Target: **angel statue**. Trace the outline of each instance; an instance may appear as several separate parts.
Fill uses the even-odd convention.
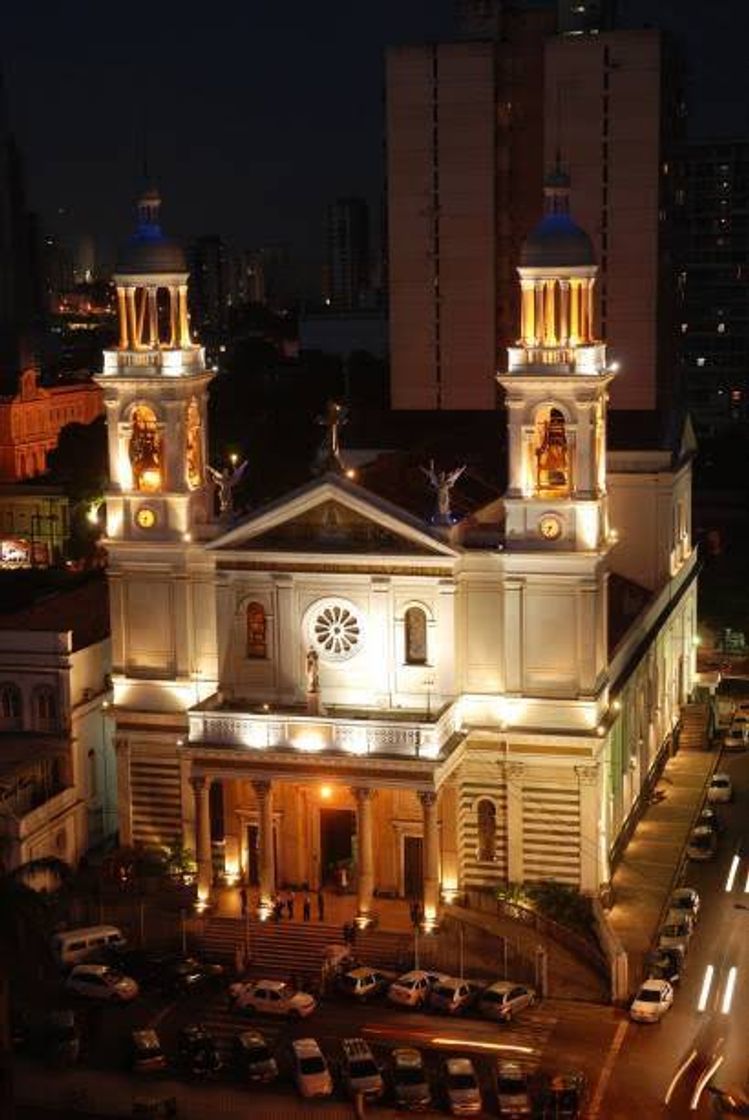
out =
[[[241,480],[247,467],[247,460],[243,460],[237,467],[233,459],[232,465],[219,470],[209,465],[206,467],[206,471],[217,490],[219,502],[220,517],[229,518],[234,512],[233,503],[233,492]]]
[[[345,471],[340,455],[340,429],[347,421],[347,408],[331,399],[327,404],[325,414],[317,418],[317,423],[326,429],[325,435],[316,456],[316,468],[318,473],[324,473],[329,471],[341,474]]]
[[[430,484],[437,494],[437,509],[433,519],[434,524],[450,526],[453,522],[450,506],[450,497],[451,491],[457,481],[466,469],[466,464],[450,472],[444,471],[435,471],[434,460],[430,460],[429,468],[421,467],[422,471],[428,479]]]

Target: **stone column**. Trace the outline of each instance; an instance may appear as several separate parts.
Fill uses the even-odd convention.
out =
[[[128,333],[130,348],[137,349],[137,325],[135,301],[135,288],[129,285],[125,290],[126,303],[127,309]]]
[[[260,894],[259,908],[261,916],[269,916],[275,889],[275,864],[273,830],[273,798],[271,782],[266,780],[253,781],[253,786],[258,805],[259,886]]]
[[[557,341],[556,328],[555,301],[555,280],[545,280],[544,291],[544,323],[543,327],[544,335],[544,344],[548,346],[555,345]]]
[[[132,799],[130,769],[130,745],[128,739],[117,737],[115,741],[117,785],[117,813],[119,836],[119,842],[121,846],[132,846],[133,835],[132,822]]]
[[[178,287],[174,286],[170,286],[168,290],[169,292],[169,308],[170,324],[169,347],[174,348],[178,346]]]
[[[181,812],[182,832],[182,839],[184,847],[192,852],[196,852],[196,810],[195,799],[191,794],[190,783],[192,766],[191,759],[185,755],[178,752],[180,772]]]
[[[580,326],[580,280],[572,278],[570,282],[570,344],[574,346],[580,342],[581,329]]]
[[[563,279],[559,281],[560,295],[560,306],[559,340],[561,345],[566,346],[569,341],[569,299],[570,285],[568,279]]]
[[[439,874],[439,836],[437,818],[437,792],[429,791],[418,794],[422,805],[423,829],[423,905],[425,926],[428,927],[436,923],[440,889]]]
[[[598,867],[599,833],[598,826],[598,787],[599,771],[596,765],[581,765],[575,767],[578,781],[580,812],[580,890],[589,894],[597,892],[600,882]]]
[[[357,920],[363,927],[371,916],[374,887],[373,815],[372,810],[373,789],[358,786],[354,791],[357,805],[357,848],[358,856],[357,879]]]
[[[195,800],[197,876],[198,902],[205,903],[209,902],[212,885],[212,862],[210,820],[210,780],[204,776],[191,777]]]
[[[522,763],[509,763],[505,768],[507,812],[507,855],[508,881],[515,883],[522,883],[524,879],[523,836],[523,781],[524,767]]]
[[[148,339],[150,348],[158,346],[159,342],[157,307],[157,290],[155,287],[148,289]]]
[[[544,280],[535,280],[535,287],[534,340],[536,346],[542,345],[544,333]]]
[[[522,311],[521,334],[524,343],[528,346],[533,346],[535,335],[534,297],[534,282],[531,280],[521,280],[522,300]]]
[[[443,704],[454,697],[456,693],[454,652],[456,644],[455,639],[455,603],[456,585],[453,579],[441,579],[438,583],[437,616],[436,624],[437,638],[437,656],[430,655],[430,662],[436,662],[436,690],[439,704]]]
[[[116,290],[117,292],[118,309],[119,329],[120,333],[119,340],[119,348],[125,350],[128,346],[127,306],[124,287],[118,286]]]

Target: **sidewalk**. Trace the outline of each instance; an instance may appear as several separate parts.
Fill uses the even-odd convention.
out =
[[[705,790],[719,753],[706,748],[706,733],[701,731],[695,736],[682,735],[682,748],[667,763],[655,789],[664,799],[648,806],[643,813],[612,877],[614,905],[608,912],[608,920],[628,955],[630,987],[635,988],[643,974],[645,957],[650,950],[664,906],[682,861],[683,851],[693,822],[704,800]]]

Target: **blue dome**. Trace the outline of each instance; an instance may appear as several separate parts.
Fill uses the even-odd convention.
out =
[[[523,243],[520,254],[520,267],[546,268],[588,266],[595,265],[595,255],[590,237],[565,213],[547,213]]]
[[[145,192],[139,201],[138,207],[139,221],[136,231],[123,248],[119,256],[115,274],[135,274],[184,273],[188,271],[184,251],[178,243],[164,236],[159,221],[160,197],[157,191],[152,189]]]

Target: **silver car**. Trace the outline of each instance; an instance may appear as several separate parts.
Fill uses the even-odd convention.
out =
[[[496,981],[481,993],[478,1002],[478,1011],[485,1017],[502,1021],[509,1022],[514,1016],[518,1012],[533,1005],[536,999],[536,993],[532,988],[509,980]]]
[[[658,943],[658,947],[666,949],[676,948],[685,953],[687,950],[692,931],[690,922],[683,919],[676,919],[664,925],[660,931]]]
[[[475,1001],[479,990],[477,986],[468,981],[452,978],[448,978],[435,985],[430,992],[428,1004],[430,1010],[451,1015],[463,1014]]]
[[[445,1063],[445,1085],[450,1112],[455,1116],[474,1115],[481,1113],[483,1107],[483,1103],[479,1084],[473,1064],[469,1058],[450,1058]]]
[[[532,1113],[532,1106],[527,1076],[518,1063],[501,1061],[498,1065],[497,1078],[497,1094],[499,1106],[499,1116],[508,1120],[520,1120],[520,1118],[530,1117]]]

